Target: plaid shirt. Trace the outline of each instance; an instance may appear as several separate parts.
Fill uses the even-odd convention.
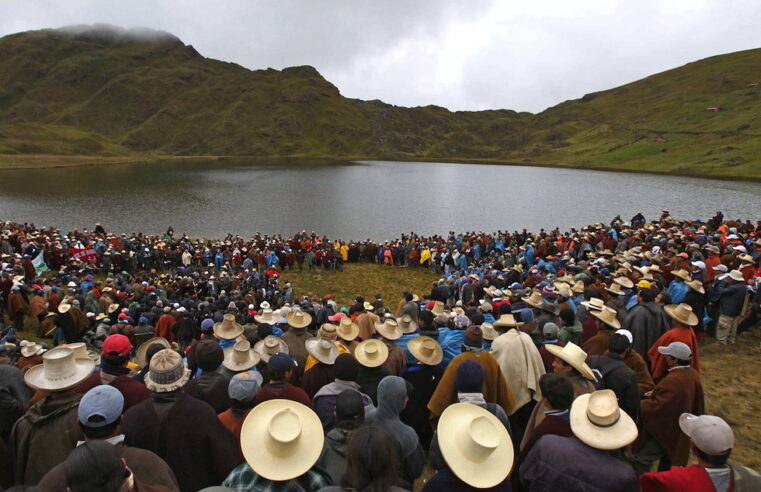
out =
[[[287,481],[272,481],[258,475],[246,462],[233,469],[221,485],[242,492],[313,492],[325,487],[332,485],[331,480],[328,475],[316,468],[310,469],[303,475],[297,478]]]

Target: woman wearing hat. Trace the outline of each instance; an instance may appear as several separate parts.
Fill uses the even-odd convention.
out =
[[[650,361],[651,372],[653,379],[656,383],[662,379],[668,370],[665,357],[658,352],[658,347],[666,346],[673,342],[681,342],[686,344],[692,352],[691,367],[700,374],[699,345],[696,336],[692,328],[698,324],[698,316],[692,310],[691,306],[683,303],[678,305],[668,305],[663,308],[665,312],[674,322],[674,328],[666,332],[657,340],[653,344],[647,353]]]
[[[440,365],[443,358],[443,350],[436,340],[427,336],[419,336],[408,340],[408,349],[416,361],[416,364],[409,364],[403,376],[414,388],[405,407],[400,416],[401,421],[416,430],[421,444],[424,449],[428,449],[433,433],[429,421],[429,411],[427,407],[428,402],[434,393],[443,374],[443,370]]]

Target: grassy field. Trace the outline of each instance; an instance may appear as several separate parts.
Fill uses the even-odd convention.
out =
[[[741,334],[735,346],[717,346],[712,339],[706,339],[701,347],[701,358],[707,413],[720,416],[734,428],[736,446],[731,458],[739,463],[761,471],[761,422],[758,418],[761,413],[761,381],[754,365],[761,359],[761,330],[755,328],[754,332]],[[346,264],[343,272],[330,272],[320,269],[312,271],[285,271],[281,278],[292,282],[296,295],[333,295],[339,305],[348,305],[353,297],[361,295],[371,302],[377,292],[381,294],[386,305],[395,311],[403,290],[409,290],[422,297],[431,290],[431,282],[438,278],[428,270],[421,268],[402,268],[363,264]],[[36,323],[29,323],[29,332],[20,334],[29,336],[36,331]]]

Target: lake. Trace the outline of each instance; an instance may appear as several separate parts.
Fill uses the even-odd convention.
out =
[[[472,231],[488,231],[579,226],[595,222],[608,222],[619,213],[626,222],[639,210],[650,220],[667,207],[675,217],[708,220],[719,209],[729,218],[761,220],[761,183],[702,179],[673,176],[516,166],[375,161],[340,162],[309,160],[258,161],[233,159],[180,161],[159,163],[0,171],[0,219],[34,223],[39,226],[58,226],[65,230],[92,226],[100,221],[107,231],[161,233],[171,225],[178,234],[186,232],[193,237],[219,238],[231,233],[247,237],[258,231],[268,234],[291,234],[302,229],[335,238],[385,240],[413,231],[423,234]]]

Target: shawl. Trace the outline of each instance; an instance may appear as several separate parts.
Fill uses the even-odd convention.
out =
[[[538,401],[542,398],[539,386],[539,379],[545,372],[543,361],[530,336],[518,330],[513,329],[497,337],[492,344],[492,353],[500,368],[515,399],[515,409],[521,408],[533,399]]]

